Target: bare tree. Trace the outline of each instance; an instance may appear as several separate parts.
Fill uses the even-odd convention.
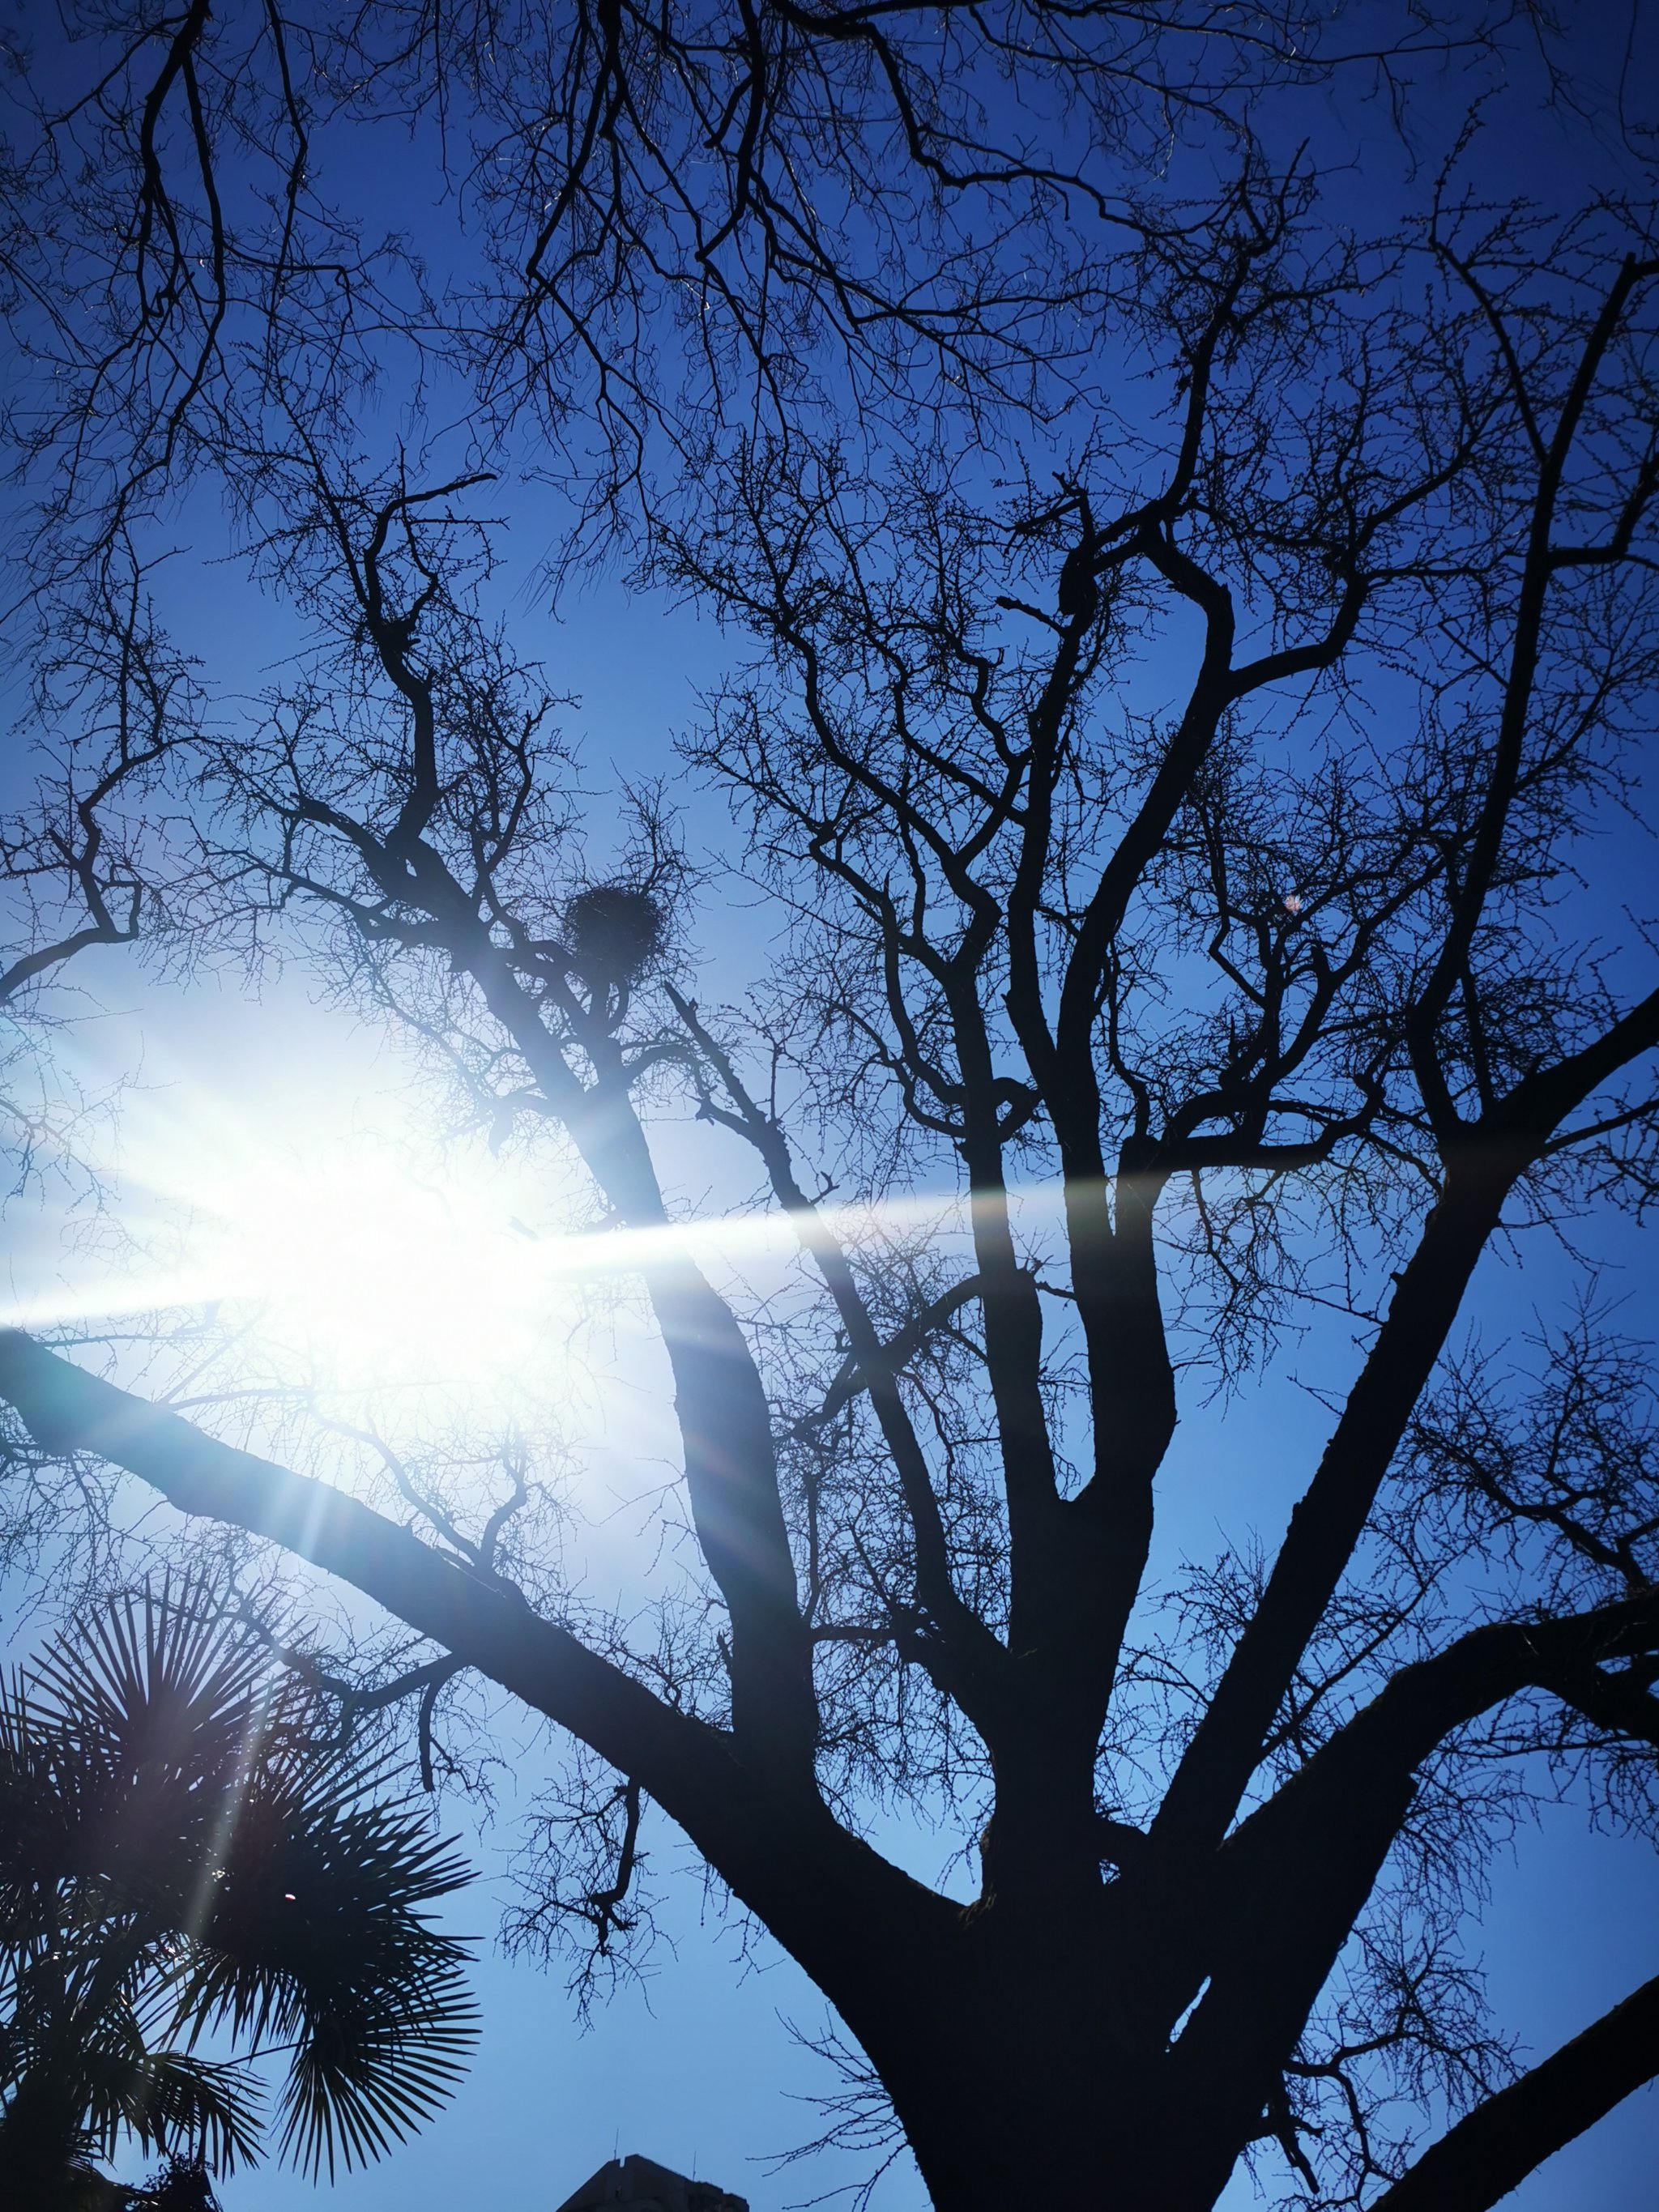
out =
[[[272,0],[154,8],[75,6],[12,84],[4,173],[13,217],[0,235],[0,300],[18,349],[10,441],[40,507],[29,567],[50,579],[104,556],[125,527],[204,475],[231,486],[298,390],[308,416],[347,421],[367,393],[408,381],[441,409],[459,398],[486,452],[526,429],[530,466],[556,477],[592,523],[613,530],[672,496],[679,471],[720,424],[936,418],[970,434],[1005,412],[1052,412],[1089,371],[1089,331],[1115,292],[1115,253],[1146,222],[1137,198],[1186,139],[1213,137],[1232,154],[1253,88],[1347,77],[1389,95],[1450,58],[1466,64],[1548,27],[1521,0],[1312,13],[1277,0],[1240,15],[1205,0],[835,6],[768,0],[657,9],[526,0],[454,7],[378,0],[349,9]],[[401,229],[373,184],[402,140],[422,219]]]
[[[29,715],[40,741],[25,803],[0,817],[0,1142],[14,1182],[27,1182],[38,1164],[85,1160],[91,1146],[73,1139],[71,1127],[97,1115],[100,1102],[72,1094],[61,1069],[43,1085],[44,1046],[76,1012],[76,979],[88,955],[101,948],[182,946],[188,937],[189,863],[167,778],[178,742],[193,734],[202,701],[191,670],[159,635],[142,568],[129,545],[118,550],[74,605],[55,608],[46,647],[36,661]]]
[[[941,2209],[1019,2202],[1039,2146],[1048,2185],[1138,2211],[1212,2205],[1242,2158],[1279,2158],[1304,2203],[1482,2208],[1659,2069],[1654,1982],[1531,2071],[1519,2071],[1457,1942],[1494,1837],[1529,1798],[1587,1790],[1597,1817],[1652,1832],[1659,1670],[1655,1413],[1646,1361],[1590,1304],[1524,1374],[1459,1347],[1470,1282],[1506,1231],[1652,1197],[1659,996],[1639,916],[1609,942],[1577,871],[1588,833],[1637,805],[1629,760],[1655,696],[1656,248],[1640,215],[1606,205],[1565,228],[1442,195],[1418,232],[1364,253],[1322,228],[1310,185],[1250,170],[1218,207],[1157,227],[1124,287],[1123,403],[1054,477],[1000,493],[969,466],[868,471],[799,433],[716,452],[678,529],[659,515],[653,566],[754,640],[752,664],[712,702],[698,757],[730,790],[791,938],[777,983],[744,1010],[702,1006],[680,967],[673,840],[647,802],[626,860],[594,882],[545,693],[481,613],[468,483],[360,478],[313,437],[264,447],[266,574],[304,606],[322,641],[255,730],[191,746],[195,811],[228,918],[294,916],[314,950],[434,1045],[497,1132],[549,1123],[574,1146],[641,1282],[671,1370],[695,1558],[647,1642],[597,1614],[515,1535],[523,1469],[487,1511],[435,1490],[375,1442],[384,1499],[256,1457],[14,1331],[0,1340],[0,1386],[36,1452],[111,1462],[176,1505],[315,1562],[436,1648],[386,1689],[432,1699],[453,1668],[476,1669],[584,1747],[561,1808],[588,1840],[526,1920],[626,1948],[647,1800],[819,1984],[856,2040],[847,2111],[878,2082]],[[1280,1545],[1156,1586],[1153,1518],[1184,1389],[1248,1387],[1284,1331],[1330,1303],[1360,1322],[1364,1346]],[[675,1096],[744,1154],[803,1256],[795,1294],[758,1308],[712,1277],[665,1190],[646,1108]],[[968,1905],[891,1864],[860,1832],[872,1805],[902,1800],[953,1826],[980,1878]]]

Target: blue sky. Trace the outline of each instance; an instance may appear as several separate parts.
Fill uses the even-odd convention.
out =
[[[504,2200],[552,2206],[613,2151],[635,2149],[745,2194],[757,2212],[782,2212],[862,2175],[857,2157],[823,2155],[776,2172],[772,2159],[821,2131],[810,2094],[835,2086],[824,2065],[793,2039],[785,2022],[816,2035],[827,2021],[823,2001],[776,1946],[723,1918],[662,1821],[647,1839],[663,1866],[683,1863],[663,1915],[667,1935],[644,1985],[626,1986],[582,2028],[558,1972],[500,1957],[490,1941],[514,1833],[507,1804],[495,1825],[473,1833],[464,1802],[443,1808],[476,1853],[481,1881],[455,1905],[453,1924],[483,1937],[477,1976],[485,2027],[479,2057],[455,2104],[418,2139],[374,2169],[341,2179],[328,2202],[348,2212],[450,2212],[481,2186]],[[1480,1943],[1498,2017],[1541,2055],[1659,1967],[1659,1865],[1640,1845],[1586,1833],[1583,1812],[1564,1808],[1499,1856]],[[188,1112],[193,1089],[263,1102],[261,1119],[320,1087],[327,1115],[356,1116],[377,1089],[396,1099],[406,1080],[372,1034],[309,1004],[295,976],[256,1000],[234,974],[184,996],[112,962],[99,988],[128,1016],[108,1029],[111,1065],[143,1039],[149,1110]],[[1162,1488],[1161,1566],[1212,1553],[1222,1531],[1274,1536],[1316,1455],[1327,1419],[1310,1386],[1340,1381],[1355,1356],[1346,1328],[1328,1326],[1285,1358],[1265,1388],[1223,1407],[1188,1403]],[[720,665],[721,641],[683,613],[643,609],[613,586],[597,590],[544,634],[562,687],[581,695],[569,727],[592,732],[597,782],[608,750],[628,769],[672,769],[669,738],[694,715],[696,690]],[[1659,2135],[1659,2098],[1649,2090],[1534,2177],[1512,2200],[1518,2212],[1647,2212]],[[1566,1277],[1550,1240],[1523,1243],[1518,1268],[1489,1257],[1468,1319],[1489,1338],[1524,1334],[1537,1312],[1551,1310]],[[747,896],[714,886],[699,925],[712,972],[730,981],[758,953]],[[1640,1238],[1617,1227],[1603,1238],[1603,1291],[1626,1299],[1626,1326],[1650,1328],[1656,1302]],[[196,618],[222,641],[234,610],[251,690],[264,648],[257,605],[217,569]],[[268,2167],[226,2185],[227,2212],[298,2212],[323,2200],[303,2178]],[[903,2160],[882,2185],[884,2212],[922,2212],[926,2198]],[[502,1753],[528,1782],[542,1759],[520,1719],[501,1722]],[[937,1875],[944,1843],[915,1834],[900,1838],[917,1872]],[[714,843],[720,835],[720,810],[694,801],[692,823]],[[1228,2197],[1230,2212],[1255,2200],[1242,2178]]]
[[[368,2172],[343,2179],[328,2201],[354,2212],[450,2212],[482,2185],[501,2200],[552,2205],[619,2146],[715,2179],[775,2212],[860,2176],[858,2160],[826,2156],[772,2172],[769,2159],[820,2131],[809,2094],[833,2086],[823,2064],[793,2040],[783,2021],[819,2033],[825,2007],[804,1976],[762,1936],[744,1948],[688,1870],[672,1885],[663,1944],[645,1986],[625,1988],[582,2030],[558,1974],[495,1956],[490,1938],[511,1826],[507,1818],[471,1841],[483,1877],[454,1910],[455,1925],[484,1936],[477,1975],[485,2030],[478,2060],[455,2104],[416,2142]],[[1585,1834],[1582,1813],[1561,1812],[1498,1865],[1483,1944],[1498,2014],[1541,2053],[1576,2030],[1659,1965],[1659,1866],[1638,1845]],[[375,1085],[398,1090],[398,1070],[340,1016],[309,1007],[293,979],[256,1004],[230,975],[186,998],[111,962],[98,987],[127,1017],[106,1029],[113,1059],[143,1035],[149,1109],[186,1111],[191,1085],[269,1098],[283,1062],[313,1070],[348,1118]],[[1209,1552],[1219,1528],[1274,1532],[1315,1455],[1325,1417],[1298,1382],[1339,1376],[1352,1351],[1339,1332],[1306,1344],[1273,1384],[1227,1409],[1188,1407],[1164,1486],[1161,1545],[1166,1563]],[[649,615],[607,591],[575,612],[556,638],[559,665],[585,702],[572,723],[625,736],[629,764],[670,763],[665,739],[692,714],[691,690],[720,650],[684,616]],[[1659,2099],[1650,2090],[1534,2178],[1513,2200],[1518,2212],[1647,2212],[1659,2131]],[[1559,1281],[1559,1266],[1540,1240],[1517,1277],[1489,1261],[1479,1306],[1487,1329],[1522,1331]],[[322,2200],[303,2178],[269,2167],[226,2185],[227,2212],[297,2212]],[[717,968],[744,957],[753,915],[714,894],[702,926]],[[1636,1239],[1613,1237],[1605,1286],[1633,1297],[1632,1324],[1652,1303]],[[902,2162],[883,2185],[885,2212],[919,2212],[925,2198]],[[516,1763],[525,1730],[508,1718],[501,1741]],[[914,1838],[919,1872],[944,1850]],[[676,1848],[659,1826],[653,1848],[672,1863]],[[445,1815],[466,1834],[465,1805],[447,1804]],[[258,657],[258,623],[249,623],[245,651]]]
[[[858,2160],[827,2156],[771,2172],[768,2159],[818,2132],[809,2094],[829,2085],[824,2067],[792,2039],[783,2022],[820,2033],[823,2000],[763,1936],[744,1945],[686,1870],[672,1887],[665,1943],[644,1987],[626,1987],[581,2030],[559,1977],[495,1955],[490,1940],[509,1828],[507,1820],[468,1838],[481,1864],[480,1885],[457,1905],[454,1924],[483,1936],[477,1976],[485,2031],[478,2061],[454,2106],[418,2140],[369,2172],[342,2180],[330,2201],[348,2212],[444,2212],[483,2201],[553,2206],[613,2151],[637,2150],[746,2195],[758,2212],[781,2212],[859,2176]],[[1647,1851],[1619,1838],[1586,1836],[1583,1814],[1567,1808],[1523,1835],[1497,1866],[1481,1939],[1497,2013],[1540,2051],[1559,2042],[1659,1966],[1659,1869]],[[77,1044],[90,1066],[131,1066],[142,1037],[144,1080],[163,1116],[193,1091],[282,1099],[283,1068],[300,1067],[343,1129],[378,1090],[395,1094],[406,1079],[344,1015],[312,1006],[295,977],[258,1000],[232,971],[187,995],[108,959],[92,983],[118,1014]],[[610,774],[678,775],[671,738],[696,716],[696,694],[725,664],[723,641],[688,614],[628,596],[613,578],[567,603],[557,623],[543,611],[529,577],[556,535],[550,503],[529,490],[510,492],[518,616],[530,648],[547,659],[555,689],[580,696],[567,726],[582,734],[591,782],[603,788]],[[1230,1407],[1189,1406],[1168,1477],[1160,1542],[1165,1567],[1213,1549],[1218,1530],[1276,1533],[1316,1449],[1325,1417],[1302,1384],[1340,1377],[1352,1349],[1338,1328],[1310,1337],[1267,1391]],[[1649,2212],[1659,2136],[1659,2100],[1650,2089],[1536,2175],[1511,2201],[1519,2212]],[[218,679],[230,690],[253,691],[292,638],[232,566],[201,567],[187,554],[175,572],[181,643],[211,645]],[[713,988],[731,985],[761,963],[753,902],[735,879],[713,875],[697,923]],[[1540,1238],[1516,1273],[1488,1261],[1472,1318],[1495,1334],[1516,1334],[1559,1291],[1562,1267]],[[1626,1325],[1650,1330],[1659,1316],[1637,1240],[1620,1231],[1605,1245],[1603,1288],[1630,1297]],[[227,2212],[296,2212],[321,2200],[304,2179],[267,2168],[226,2185]],[[723,808],[679,783],[692,841],[719,850],[725,838]],[[1531,126],[1498,140],[1489,171],[1495,185],[1524,167]],[[877,2203],[888,2212],[921,2212],[921,2186],[901,2162]],[[51,1223],[14,1222],[18,1269],[39,1270]],[[530,1777],[540,1755],[510,1719],[501,1732],[507,1756]],[[1536,141],[1562,161],[1571,142],[1546,122]],[[659,1827],[651,1847],[669,1862],[677,1847]],[[924,1871],[931,1843],[907,1838]]]

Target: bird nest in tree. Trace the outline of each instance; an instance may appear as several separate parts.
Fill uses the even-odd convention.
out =
[[[622,884],[594,885],[574,896],[565,908],[564,933],[569,953],[585,979],[595,987],[634,983],[662,948],[665,921],[661,905],[649,891]]]

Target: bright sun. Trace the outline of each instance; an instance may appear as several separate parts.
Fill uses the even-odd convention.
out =
[[[119,1152],[104,1170],[130,1231],[118,1247],[70,1218],[40,1218],[33,1244],[14,1247],[9,1281],[0,1277],[0,1322],[33,1328],[83,1324],[94,1337],[149,1314],[208,1312],[269,1377],[340,1398],[399,1398],[507,1413],[552,1390],[568,1411],[586,1377],[581,1348],[597,1278],[627,1288],[667,1245],[691,1252],[720,1279],[775,1283],[799,1255],[793,1231],[779,1216],[737,1213],[672,1230],[574,1235],[557,1211],[570,1191],[570,1170],[546,1154],[531,1161],[495,1158],[481,1142],[437,1148],[420,1125],[410,1092],[362,1066],[317,1066],[334,1042],[327,1029],[294,1030],[293,1052],[246,1064],[239,1094],[214,1086],[180,1054],[176,1079],[131,1097],[124,1112]],[[933,1223],[948,1200],[889,1201],[878,1210],[891,1229]],[[831,1212],[830,1224],[857,1234],[869,1217]]]
[[[571,1241],[532,1232],[519,1218],[544,1195],[477,1147],[434,1158],[406,1127],[343,1130],[320,1115],[251,1116],[207,1094],[173,1094],[129,1113],[118,1167],[110,1170],[135,1231],[118,1249],[75,1221],[40,1222],[34,1250],[15,1250],[1,1319],[27,1327],[113,1322],[141,1313],[208,1308],[258,1344],[263,1354],[331,1389],[497,1391],[572,1311]]]
[[[223,1284],[222,1297],[258,1304],[262,1337],[330,1370],[337,1381],[366,1388],[489,1382],[521,1364],[549,1317],[550,1273],[529,1237],[514,1227],[507,1182],[453,1171],[429,1177],[403,1165],[384,1148],[365,1145],[318,1157],[266,1160],[251,1170],[198,1183],[195,1200],[209,1224],[198,1263],[205,1279]]]

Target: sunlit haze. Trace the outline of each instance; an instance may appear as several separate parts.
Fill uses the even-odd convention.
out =
[[[670,1230],[584,1229],[585,1180],[557,1153],[494,1155],[480,1138],[437,1144],[421,1121],[431,1101],[417,1079],[363,1093],[349,1085],[269,1092],[262,1106],[235,1103],[191,1078],[128,1102],[120,1154],[103,1165],[131,1231],[114,1249],[93,1224],[65,1239],[41,1240],[36,1264],[14,1255],[0,1310],[9,1326],[82,1325],[93,1333],[140,1314],[206,1310],[259,1355],[332,1392],[443,1399],[453,1413],[510,1407],[560,1354],[565,1383],[577,1380],[568,1355],[596,1282],[625,1289],[654,1262],[682,1251],[719,1273],[772,1279],[799,1250],[793,1227],[774,1212],[688,1221]],[[884,1226],[901,1231],[951,1224],[958,1210],[950,1200],[924,1195],[887,1200],[879,1210]],[[868,1226],[865,1208],[830,1208],[823,1218],[843,1236]]]

